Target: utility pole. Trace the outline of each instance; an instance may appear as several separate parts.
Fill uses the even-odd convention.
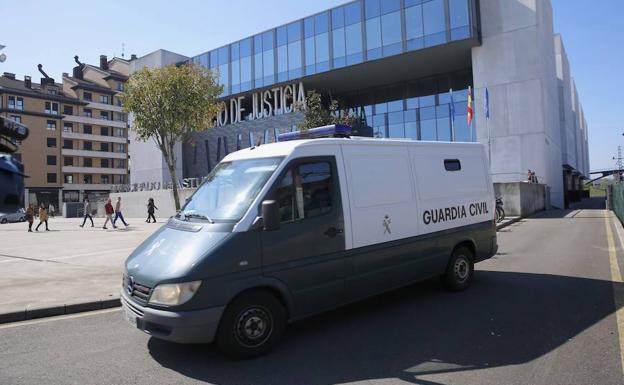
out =
[[[622,150],[621,146],[618,146],[618,151],[617,158],[613,156],[613,160],[616,160],[616,164],[618,171],[617,173],[618,175],[617,181],[619,182],[622,181],[622,172],[624,168],[624,165],[622,161],[624,160],[622,156]]]

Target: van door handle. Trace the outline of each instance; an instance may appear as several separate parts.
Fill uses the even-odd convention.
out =
[[[339,234],[343,233],[343,231],[342,229],[338,229],[334,227],[330,227],[327,231],[324,232],[324,236],[325,235],[331,238],[332,238]]]

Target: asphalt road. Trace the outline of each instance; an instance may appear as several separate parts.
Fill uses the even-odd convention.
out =
[[[624,384],[616,312],[617,292],[623,284],[611,282],[614,267],[610,262],[607,230],[604,210],[581,210],[571,212],[553,211],[515,224],[503,230],[499,237],[500,252],[495,258],[480,264],[473,286],[466,292],[452,293],[444,291],[436,280],[425,282],[291,325],[282,344],[271,355],[248,361],[232,361],[223,357],[211,346],[176,345],[150,338],[126,324],[117,310],[35,321],[28,323],[0,325],[0,384],[181,384],[203,382],[218,384],[274,384],[317,385],[350,383],[361,384],[549,384]],[[615,226],[612,232],[623,272],[622,250]]]

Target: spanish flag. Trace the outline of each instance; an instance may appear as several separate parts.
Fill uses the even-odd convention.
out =
[[[469,128],[472,122],[474,113],[473,112],[473,107],[472,90],[470,86],[469,85],[468,94],[467,118]]]

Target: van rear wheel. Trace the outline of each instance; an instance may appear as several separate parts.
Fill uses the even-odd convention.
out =
[[[466,289],[471,283],[474,273],[473,253],[470,249],[464,246],[460,246],[454,250],[443,278],[445,285],[449,290],[458,291]]]
[[[252,291],[237,298],[226,308],[220,324],[216,339],[217,344],[224,353],[234,358],[253,358],[264,354],[271,350],[280,340],[286,327],[286,310],[276,297],[265,291]]]

